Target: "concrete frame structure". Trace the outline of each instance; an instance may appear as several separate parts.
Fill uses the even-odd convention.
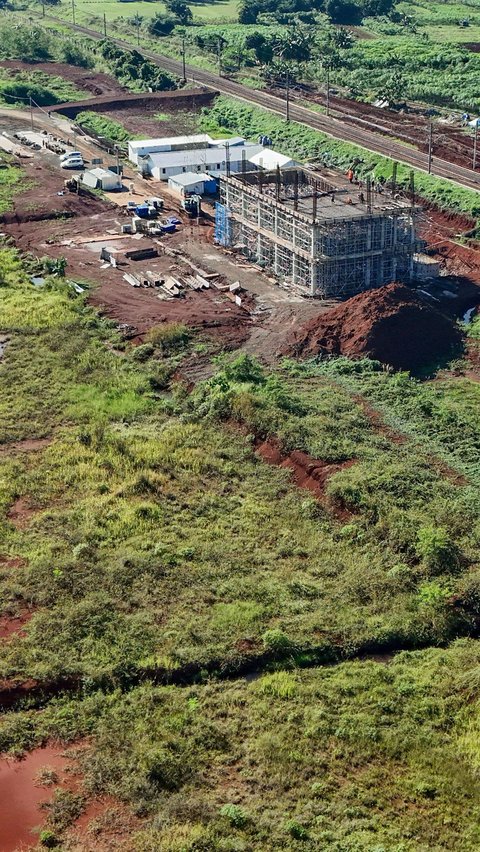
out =
[[[412,278],[418,242],[415,233],[415,206],[371,191],[370,184],[364,193],[339,175],[329,171],[327,181],[324,175],[299,169],[272,172],[253,172],[222,176],[220,180],[220,202],[217,206],[215,238],[220,245],[238,247],[249,258],[273,272],[280,281],[292,285],[306,294],[324,298],[350,295],[394,281],[408,281]]]

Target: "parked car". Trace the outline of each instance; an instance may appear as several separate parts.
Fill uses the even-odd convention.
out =
[[[77,169],[84,170],[84,164],[83,159],[79,158],[69,158],[60,163],[62,169]]]
[[[60,156],[60,162],[62,162],[70,158],[76,158],[83,159],[83,155],[78,151],[68,151],[70,152],[66,152]]]

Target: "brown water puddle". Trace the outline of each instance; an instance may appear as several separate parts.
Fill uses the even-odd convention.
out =
[[[0,757],[0,845],[1,852],[17,852],[35,847],[38,841],[38,835],[34,832],[45,820],[40,806],[52,799],[55,788],[65,780],[65,771],[70,761],[61,754],[61,750],[52,746],[40,747],[27,754],[20,760],[7,757]],[[47,767],[55,772],[59,783],[47,787],[38,783],[39,772]]]

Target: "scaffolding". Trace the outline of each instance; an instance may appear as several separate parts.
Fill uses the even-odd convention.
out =
[[[415,233],[415,209],[411,203],[398,201],[373,192],[369,181],[365,193],[357,190],[338,176],[334,184],[322,176],[299,169],[271,172],[257,171],[222,177],[220,183],[220,200],[216,212],[215,240],[221,245],[234,247],[257,264],[273,273],[280,282],[297,287],[303,292],[323,298],[351,295],[394,281],[409,281],[413,273],[413,257],[419,246]]]
[[[214,239],[217,244],[226,247],[231,245],[231,221],[230,212],[227,207],[223,204],[216,202],[215,209],[215,218]]]

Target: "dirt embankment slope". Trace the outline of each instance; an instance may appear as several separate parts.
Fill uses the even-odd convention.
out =
[[[454,354],[461,346],[462,336],[456,324],[425,302],[413,291],[401,284],[394,283],[358,295],[305,324],[292,338],[284,354],[306,357],[313,357],[319,354],[345,355],[351,357],[370,357],[398,369],[417,370],[434,362],[440,358]]]

